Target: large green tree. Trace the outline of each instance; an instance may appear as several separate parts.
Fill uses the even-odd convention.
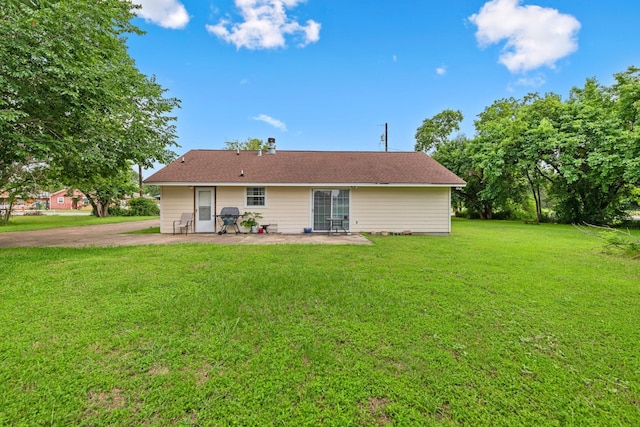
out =
[[[639,152],[637,134],[621,113],[619,93],[613,88],[604,87],[594,79],[588,79],[583,88],[573,88],[565,106],[562,118],[558,128],[550,130],[553,143],[553,151],[544,159],[557,173],[552,189],[557,198],[556,212],[562,222],[575,222],[609,223],[625,216],[625,208],[624,203],[633,187],[639,182],[636,165]]]
[[[136,172],[130,168],[117,170],[118,174],[112,174],[108,177],[94,176],[90,182],[85,183],[81,182],[74,186],[84,193],[91,205],[94,215],[101,217],[107,217],[109,214],[109,207],[114,206],[119,207],[119,201],[123,199],[126,195],[130,195],[137,189]]]
[[[416,139],[415,150],[418,151],[430,152],[440,144],[448,142],[451,134],[455,131],[459,131],[463,116],[459,110],[446,109],[430,118],[426,118],[416,132],[415,139]]]
[[[463,208],[482,219],[492,219],[495,204],[493,199],[487,196],[487,184],[483,170],[475,160],[475,153],[478,147],[475,141],[463,135],[458,135],[454,138],[438,145],[437,149],[433,154],[433,158],[466,181],[466,186],[462,188],[454,188],[452,195],[452,203],[456,213]]]
[[[548,144],[548,129],[552,122],[558,121],[562,104],[560,98],[552,93],[541,97],[536,94],[530,94],[520,101],[512,98],[498,100],[484,110],[475,122],[477,140],[483,146],[482,155],[475,157],[485,171],[486,179],[494,183],[494,188],[513,203],[527,206],[527,188],[535,203],[537,221],[543,220],[542,199],[553,176],[553,172],[545,162],[545,155],[550,149],[553,154],[552,144]]]
[[[165,163],[175,155],[167,148],[175,145],[175,130],[169,113],[179,104],[178,100],[164,97],[165,90],[152,79],[140,73],[127,51],[124,34],[141,32],[131,24],[133,6],[129,1],[117,0],[38,0],[6,0],[0,10],[0,179],[0,188],[4,188],[13,165],[33,161],[47,164],[69,186],[81,182],[86,189],[92,181],[100,182],[111,177],[115,179],[133,163],[149,166],[156,162]]]
[[[445,110],[430,118],[425,119],[416,132],[416,150],[430,152],[436,160],[465,180],[467,184],[465,188],[454,190],[454,205],[460,202],[472,215],[485,219],[492,219],[496,210],[506,215],[523,201],[523,190],[522,181],[515,178],[512,170],[504,167],[503,151],[496,141],[495,134],[500,127],[498,124],[505,115],[507,120],[512,111],[511,102],[505,101],[493,105],[484,112],[476,123],[476,127],[483,129],[472,140],[461,134],[451,139],[451,134],[459,129],[463,116],[459,111]]]
[[[434,157],[469,183],[461,193],[465,207],[488,219],[494,210],[504,210],[515,205],[526,207],[528,198],[524,191],[526,187],[535,202],[537,220],[543,220],[542,208],[545,195],[558,220],[564,222],[614,223],[624,218],[630,203],[635,203],[640,173],[640,69],[631,66],[627,71],[615,75],[616,82],[609,87],[601,85],[594,79],[588,79],[582,87],[574,87],[565,101],[557,94],[530,94],[519,100],[511,98],[496,101],[482,112],[475,122],[476,134],[473,139],[445,140],[436,138],[438,126],[432,124],[433,120],[424,121],[430,126],[419,128],[418,137],[426,129],[431,137],[425,138],[426,143],[418,143],[415,147],[435,147]]]

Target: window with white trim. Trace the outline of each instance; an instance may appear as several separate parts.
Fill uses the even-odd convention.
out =
[[[245,206],[250,207],[262,207],[266,206],[266,187],[246,187],[246,193]]]
[[[57,202],[59,204],[64,204],[64,197],[58,197]]]

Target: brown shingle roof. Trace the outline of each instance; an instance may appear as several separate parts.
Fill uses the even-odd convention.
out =
[[[238,155],[235,150],[191,150],[144,181],[150,184],[158,183],[231,184],[253,183],[274,184],[373,184],[446,185],[458,186],[466,184],[463,180],[424,153],[416,152],[291,151],[279,150],[274,154],[263,153],[260,157],[256,151],[240,151]]]

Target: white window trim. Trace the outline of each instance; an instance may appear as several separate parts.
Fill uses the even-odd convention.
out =
[[[265,186],[249,186],[244,188],[244,206],[246,209],[259,208],[266,208],[267,206],[267,187]],[[250,188],[260,188],[264,189],[264,204],[262,205],[249,205],[248,202],[248,197],[247,190]]]
[[[314,193],[317,191],[328,191],[341,190],[348,191],[348,202],[349,206],[347,215],[348,215],[348,227],[347,231],[350,231],[352,227],[352,206],[353,188],[347,187],[336,187],[322,186],[324,187],[311,188],[310,197],[310,203],[309,207],[310,217],[309,221],[315,228],[314,205]],[[328,230],[314,230],[319,231],[325,232]]]
[[[64,204],[64,197],[58,197],[57,199],[57,203],[60,204]]]

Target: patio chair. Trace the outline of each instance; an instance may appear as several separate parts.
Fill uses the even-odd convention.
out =
[[[176,235],[176,230],[177,228],[180,235],[183,229],[187,235],[190,227],[193,233],[193,213],[182,213],[180,220],[173,221],[173,234]]]

